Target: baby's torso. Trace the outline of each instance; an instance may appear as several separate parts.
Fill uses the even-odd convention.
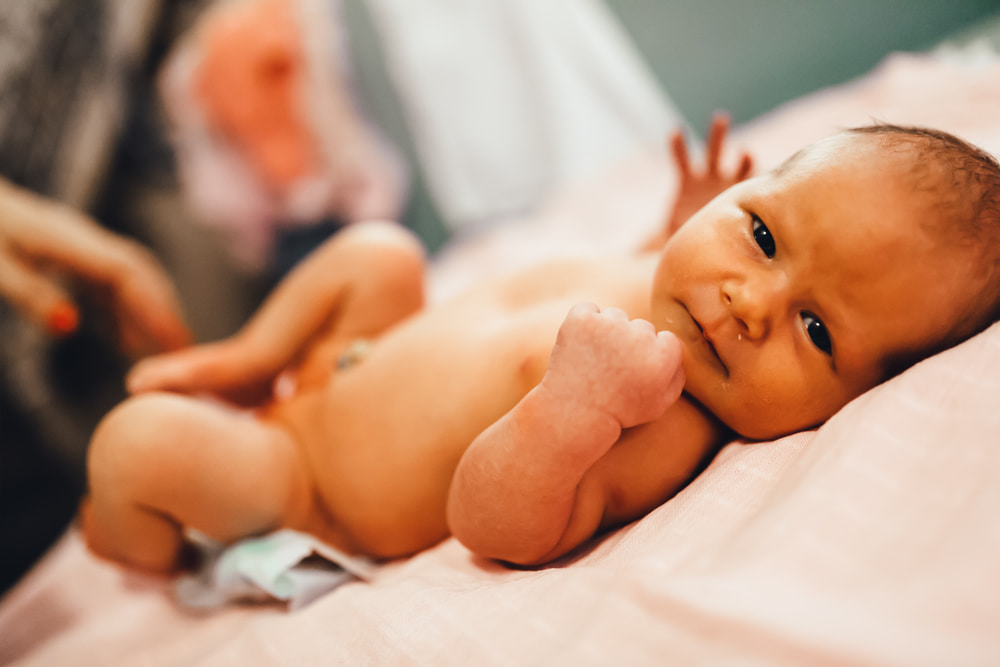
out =
[[[648,318],[654,258],[578,261],[541,267],[483,287],[419,313],[361,348],[346,349],[350,341],[316,340],[314,348],[335,351],[318,354],[306,385],[273,407],[272,417],[286,425],[302,448],[326,517],[350,532],[364,531],[363,524],[384,523],[383,531],[412,531],[414,548],[422,548],[446,536],[445,513],[448,489],[460,456],[478,434],[512,408],[544,375],[558,329],[571,306],[584,300],[624,309],[632,317]]]

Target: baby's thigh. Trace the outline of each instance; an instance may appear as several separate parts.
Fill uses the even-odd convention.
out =
[[[183,526],[194,528],[223,542],[278,527],[310,491],[298,446],[282,428],[261,422],[248,413],[180,395],[153,393],[132,397],[109,414],[96,430],[89,456],[90,487],[96,503],[113,496],[146,507],[163,514]]]

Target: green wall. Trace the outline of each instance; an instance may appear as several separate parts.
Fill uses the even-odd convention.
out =
[[[892,50],[927,50],[946,37],[1000,11],[1000,0],[628,0],[606,0],[648,59],[651,68],[697,131],[703,133],[712,110],[729,109],[736,122],[744,122],[786,101],[827,85],[844,82],[869,70]]]

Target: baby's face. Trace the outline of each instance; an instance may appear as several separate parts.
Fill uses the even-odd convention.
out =
[[[884,151],[871,138],[839,135],[813,147],[780,174],[772,173],[741,183],[722,194],[690,219],[666,245],[656,274],[652,306],[655,326],[675,332],[685,344],[683,361],[687,379],[685,390],[736,432],[749,438],[766,439],[820,424],[855,397],[884,379],[894,361],[918,356],[940,344],[959,315],[961,287],[969,272],[956,251],[939,249],[922,229],[922,217],[936,214],[929,194],[916,193],[905,173],[908,155]]]

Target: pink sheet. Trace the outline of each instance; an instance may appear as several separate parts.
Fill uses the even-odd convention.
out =
[[[0,662],[27,665],[111,665],[432,664],[436,665],[607,664],[1000,664],[1000,424],[1000,324],[962,345],[928,360],[856,400],[820,429],[767,443],[732,443],[689,488],[645,518],[604,538],[574,560],[539,571],[510,570],[474,558],[453,539],[406,561],[384,566],[371,583],[348,584],[293,615],[274,607],[240,607],[199,619],[176,610],[162,584],[91,559],[72,530],[0,606]],[[873,116],[889,121],[924,123],[951,130],[997,153],[1000,148],[1000,63],[959,66],[923,57],[896,56],[860,82],[820,93],[765,116],[739,135],[770,166],[806,141]],[[608,201],[595,211],[592,193],[571,195],[530,223],[526,222],[446,261],[437,284],[443,293],[462,279],[464,257],[504,257],[514,233],[546,235],[575,218],[596,239],[601,215],[632,210],[632,227],[605,216],[603,229],[618,239],[636,237],[654,223],[666,193],[663,160],[640,160],[602,182]]]

